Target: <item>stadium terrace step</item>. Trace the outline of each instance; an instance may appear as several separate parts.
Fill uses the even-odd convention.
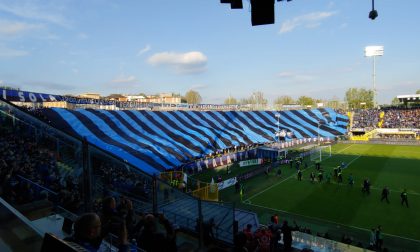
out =
[[[260,227],[256,213],[246,211],[241,209],[237,209],[233,212],[234,207],[227,205],[223,205],[219,203],[202,201],[202,209],[203,221],[207,222],[213,217],[216,228],[215,226],[215,236],[219,239],[226,242],[232,242],[233,232],[233,215],[238,222],[239,231],[241,230],[248,224],[252,224],[254,228]],[[185,198],[166,203],[158,207],[161,212],[174,224],[185,230],[195,231],[196,224],[196,220],[198,220],[198,209],[197,200]]]

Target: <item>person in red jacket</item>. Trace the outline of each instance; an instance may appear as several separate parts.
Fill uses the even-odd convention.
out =
[[[271,238],[272,236],[271,231],[264,227],[257,232],[256,232],[255,236],[257,240],[258,244],[258,251],[263,252],[269,252],[270,250]]]

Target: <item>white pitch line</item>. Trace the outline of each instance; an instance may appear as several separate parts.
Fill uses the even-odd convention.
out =
[[[255,194],[247,199],[247,201],[251,202],[250,201],[250,200],[269,190],[274,187],[280,184],[296,175],[296,173],[293,173],[292,175],[282,180],[275,184],[274,184],[267,188]]]
[[[246,200],[250,202],[250,200],[269,190],[274,187],[275,187],[280,184],[288,180],[294,176],[296,176],[297,173],[293,173],[292,175],[282,180],[275,184],[274,184],[267,188],[253,195],[247,199]],[[351,144],[351,145],[337,152],[338,153],[340,153],[345,150],[353,146],[355,144]],[[307,169],[303,170],[302,172],[308,169],[314,165],[309,165]],[[323,160],[326,160],[332,157],[333,156],[330,156]]]
[[[354,145],[355,144],[351,144],[351,145],[341,150],[337,151],[337,153],[340,153],[344,151],[345,150],[346,150]]]
[[[347,165],[347,166],[351,166],[349,165],[351,164],[355,161],[361,157],[361,155],[358,156],[350,161]]]
[[[259,205],[250,203],[243,203],[246,204],[257,207],[262,208],[268,209],[272,211],[283,212],[288,214],[302,217],[319,221],[323,222],[327,222],[336,225],[341,226],[348,227],[361,230],[370,232],[371,230],[364,228],[348,225],[336,222],[329,220],[322,219],[320,218],[303,215],[301,214],[293,213],[283,210],[273,208]],[[420,243],[420,240],[418,240],[410,238],[400,236],[386,233],[383,233],[384,235],[389,236],[395,237],[401,239],[409,240],[418,243]]]

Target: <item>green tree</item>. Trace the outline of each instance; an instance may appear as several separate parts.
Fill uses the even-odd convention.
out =
[[[238,101],[234,98],[229,96],[229,97],[225,99],[224,104],[230,105],[237,104],[238,104]]]
[[[185,95],[184,97],[187,103],[192,104],[197,104],[201,103],[202,99],[200,94],[196,91],[192,90],[189,90]]]
[[[363,88],[357,89],[359,88],[350,88],[346,91],[345,95],[345,99],[349,106],[349,108],[355,109],[360,108],[373,108],[373,91],[371,90],[367,90]]]
[[[252,100],[252,104],[262,105],[266,105],[267,103],[267,99],[264,98],[264,94],[262,92],[258,91],[257,92],[253,92],[252,96],[249,98]]]
[[[392,105],[397,105],[401,104],[398,98],[396,97],[395,96],[391,102]]]
[[[242,105],[253,104],[253,103],[252,99],[247,98],[243,98],[240,100],[240,104]]]
[[[252,105],[252,109],[256,109],[263,108],[267,105],[267,99],[264,98],[264,94],[262,92],[258,91],[257,92],[253,92],[251,96],[247,98],[243,98],[240,100],[240,104],[245,105]]]
[[[297,103],[302,106],[314,106],[315,104],[315,100],[313,98],[306,96],[301,96],[297,99]]]
[[[416,94],[420,94],[420,89],[416,91]]]
[[[283,96],[278,97],[274,100],[274,104],[277,105],[295,104],[293,103],[295,102],[292,97],[285,95]]]
[[[330,107],[331,108],[336,109],[340,108],[340,104],[341,102],[339,98],[335,96],[334,97],[326,102],[326,107]]]

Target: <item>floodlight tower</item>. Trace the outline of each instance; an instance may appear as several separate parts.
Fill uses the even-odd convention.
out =
[[[366,47],[365,48],[365,57],[373,57],[373,76],[372,74],[373,82],[373,105],[376,109],[377,105],[376,94],[376,56],[383,56],[384,50],[384,46],[368,46]]]

